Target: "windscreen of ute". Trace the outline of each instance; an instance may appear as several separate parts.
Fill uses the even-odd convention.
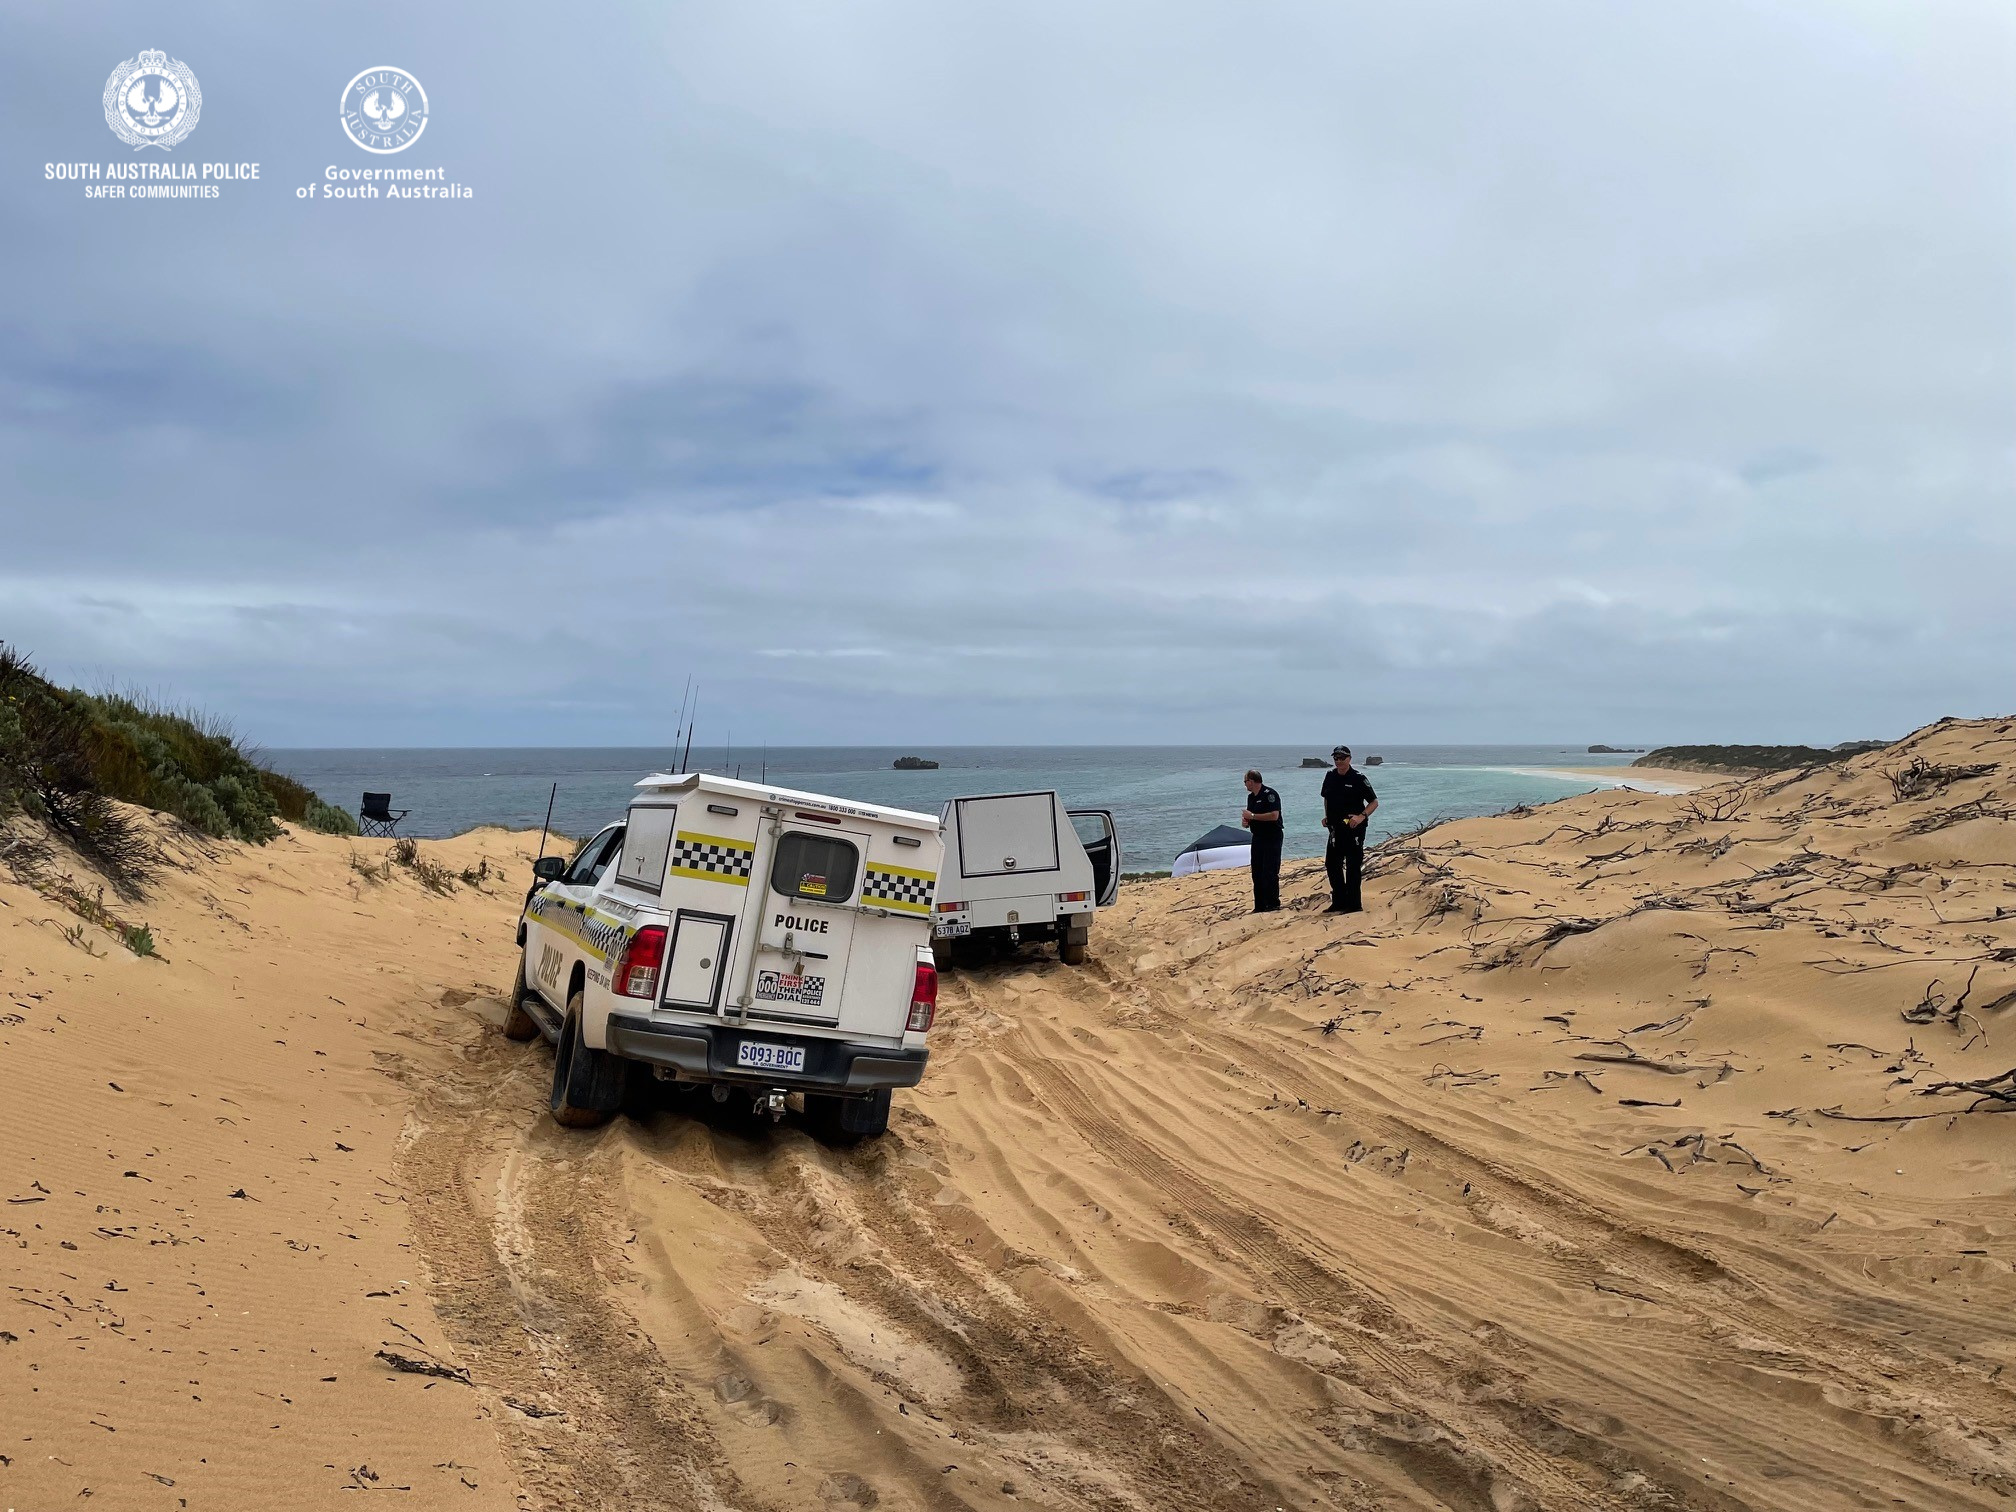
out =
[[[780,837],[772,866],[771,887],[780,895],[817,902],[838,903],[846,901],[854,892],[858,863],[858,850],[850,842],[820,835],[792,832]]]

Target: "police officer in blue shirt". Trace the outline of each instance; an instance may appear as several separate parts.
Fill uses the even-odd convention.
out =
[[[1361,883],[1367,824],[1379,802],[1367,778],[1353,767],[1350,747],[1340,745],[1333,750],[1333,770],[1325,775],[1321,789],[1328,840],[1325,861],[1333,899],[1327,912],[1345,913],[1362,911]]]
[[[1240,819],[1251,835],[1250,858],[1255,913],[1279,911],[1279,880],[1284,828],[1281,799],[1278,793],[1265,784],[1258,770],[1248,770],[1243,781],[1249,797]]]

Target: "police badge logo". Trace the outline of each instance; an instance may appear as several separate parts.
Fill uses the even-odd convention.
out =
[[[416,142],[426,127],[429,112],[426,94],[416,79],[403,69],[382,66],[364,70],[345,87],[340,106],[343,129],[354,143],[368,152],[386,154],[399,152]]]
[[[150,146],[166,151],[182,141],[198,123],[202,99],[196,79],[187,66],[158,50],[147,50],[115,67],[108,80],[103,99],[106,120],[115,135],[138,151]]]

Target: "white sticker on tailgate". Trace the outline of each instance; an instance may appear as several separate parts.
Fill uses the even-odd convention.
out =
[[[825,977],[776,971],[762,971],[758,973],[755,995],[758,999],[790,1002],[809,1007],[822,1007]]]
[[[763,1070],[802,1073],[805,1068],[805,1047],[765,1041],[745,1041],[738,1046],[737,1063],[739,1067]]]

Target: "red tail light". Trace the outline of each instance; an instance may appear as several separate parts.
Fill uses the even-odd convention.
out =
[[[924,1033],[930,1029],[934,1020],[938,986],[937,971],[929,962],[919,962],[916,966],[912,996],[906,1028],[909,1033]]]
[[[655,998],[663,959],[667,933],[665,927],[653,925],[640,928],[630,937],[615,977],[617,991],[622,995],[639,998]]]

